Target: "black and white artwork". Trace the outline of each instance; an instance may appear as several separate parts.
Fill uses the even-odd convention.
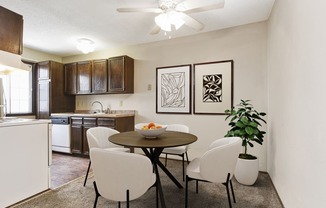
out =
[[[194,64],[194,114],[210,114],[225,115],[225,109],[231,109],[233,105],[233,60],[227,60],[225,61],[210,62],[204,63],[200,63]]]
[[[203,75],[203,102],[222,102],[222,74],[214,74],[212,75]]]
[[[173,73],[163,73],[161,77],[161,107],[164,108],[171,108],[169,107],[176,108],[181,108],[185,107],[185,77],[185,72],[177,72]]]
[[[180,66],[158,67],[156,73],[156,80],[157,84],[156,89],[156,113],[167,113],[190,114],[191,112],[191,65],[182,65]]]

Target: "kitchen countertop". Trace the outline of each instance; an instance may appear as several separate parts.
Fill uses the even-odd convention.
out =
[[[37,124],[48,123],[52,122],[50,120],[42,119],[30,119],[24,118],[10,117],[6,117],[4,118],[0,118],[0,127],[16,126],[27,125],[32,125]]]
[[[64,113],[52,113],[51,116],[55,116],[60,117],[60,116],[65,117],[70,117],[74,116],[79,117],[100,117],[109,118],[126,117],[135,116],[135,111],[133,110],[113,110],[109,113],[101,113],[90,111],[80,111]]]

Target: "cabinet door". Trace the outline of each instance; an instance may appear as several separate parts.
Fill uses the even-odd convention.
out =
[[[134,121],[134,116],[130,116],[126,117],[122,117],[116,118],[115,125],[116,123],[116,130],[120,131],[118,132],[134,131],[135,122]]]
[[[72,117],[71,120],[71,152],[77,154],[81,154],[83,149],[82,142],[83,130],[82,126],[83,118],[81,117]]]
[[[18,54],[22,54],[23,46],[23,16],[22,16],[7,9],[1,6],[0,7],[0,26],[1,30],[0,35],[0,50],[6,51],[12,53]]]
[[[85,61],[87,62],[78,62],[77,69],[77,93],[80,94],[90,94],[91,92],[91,86],[92,66],[90,61]]]
[[[76,82],[77,78],[77,64],[75,63],[69,63],[71,64],[66,64],[64,65],[65,77],[65,93],[68,94],[76,94],[77,92],[76,88],[77,84]]]
[[[64,86],[65,88],[64,71],[63,64],[52,61],[50,61],[50,67],[51,87],[51,112],[54,113],[70,112],[74,112],[75,108],[75,97],[76,96],[72,95],[65,94],[65,91]]]
[[[71,151],[72,153],[81,154],[82,152],[82,135],[83,137],[82,126],[80,125],[72,125],[71,128]]]
[[[133,93],[134,89],[134,63],[133,59],[127,56],[118,56],[120,57],[115,57],[108,59],[108,92],[111,93]]]
[[[93,61],[92,78],[92,92],[95,93],[103,93],[107,92],[107,60],[95,60]]]
[[[40,80],[39,82],[38,80],[37,93],[37,118],[40,119],[48,119],[50,115],[51,111],[51,100],[50,95],[51,89],[50,80]]]
[[[96,122],[97,120],[96,118],[92,118],[84,117],[83,120],[83,129],[82,146],[82,152],[84,155],[88,155],[89,153],[89,148],[87,138],[87,133],[86,135],[87,130],[91,128],[96,126]]]

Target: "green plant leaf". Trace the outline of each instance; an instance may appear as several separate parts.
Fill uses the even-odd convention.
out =
[[[245,128],[245,132],[249,135],[253,135],[254,133],[254,129],[252,127],[248,126],[246,127]]]
[[[252,121],[248,124],[252,127],[257,128],[258,126],[258,124],[256,122]]]
[[[244,125],[249,125],[249,121],[247,117],[241,117],[240,120]]]
[[[254,147],[254,145],[250,142],[248,140],[248,143],[250,147]]]
[[[236,126],[242,128],[246,127],[245,126],[242,122],[242,120],[241,122],[240,120],[236,122]]]
[[[261,141],[257,139],[253,139],[253,141],[257,142],[258,144],[262,145],[262,141]]]

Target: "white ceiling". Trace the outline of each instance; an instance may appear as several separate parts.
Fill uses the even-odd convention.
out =
[[[52,0],[0,0],[0,5],[17,13],[23,15],[24,21],[24,29],[23,42],[25,47],[64,57],[82,53],[76,49],[76,41],[80,38],[88,38],[94,41],[96,45],[95,51],[107,50],[126,45],[131,45],[168,39],[168,35],[164,35],[162,31],[156,35],[149,34],[155,23],[153,18],[158,14],[146,13],[117,13],[116,8],[143,7],[158,7],[158,0]],[[215,10],[192,14],[190,16],[205,24],[204,30],[197,32],[186,26],[182,26],[179,30],[170,32],[171,38],[186,36],[245,24],[267,20],[274,4],[274,0],[225,0],[224,8]]]

